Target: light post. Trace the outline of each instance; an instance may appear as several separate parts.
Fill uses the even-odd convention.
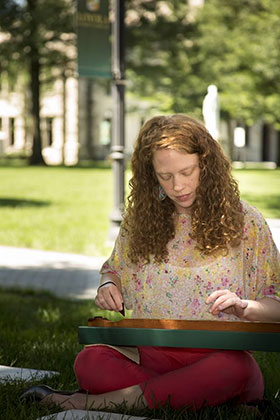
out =
[[[125,156],[124,152],[125,142],[125,75],[124,52],[124,0],[113,0],[112,48],[112,99],[113,103],[112,126],[112,137],[111,152],[110,156],[112,160],[113,176],[113,210],[110,216],[109,242],[113,242],[116,238],[118,233],[122,218],[122,214],[124,207],[124,198]]]

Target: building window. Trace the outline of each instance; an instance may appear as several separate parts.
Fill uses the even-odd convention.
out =
[[[249,147],[250,147],[250,127],[246,125],[245,127],[245,131],[246,135],[245,136],[246,146]]]
[[[271,145],[270,138],[270,127],[269,125],[264,123],[262,129],[262,160],[265,161],[269,161],[270,159],[270,149]]]
[[[47,137],[46,135],[47,141],[47,147],[52,146],[53,140],[53,118],[48,118],[50,117],[46,118],[46,131]]]
[[[99,132],[100,138],[100,144],[104,145],[105,146],[110,146],[111,142],[111,120],[108,118],[107,118],[103,120],[100,125],[100,134]]]
[[[15,118],[9,118],[9,144],[10,146],[14,146],[15,142]]]

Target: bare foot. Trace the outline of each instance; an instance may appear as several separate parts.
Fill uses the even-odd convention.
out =
[[[75,409],[84,409],[89,410],[95,408],[95,409],[110,406],[111,401],[106,402],[106,400],[100,395],[95,395],[76,393],[70,396],[58,394],[51,394],[45,397],[41,402],[42,404],[49,405],[56,405],[66,410]]]
[[[41,404],[49,406],[56,405],[66,409],[72,409],[76,408],[72,406],[69,401],[72,396],[63,395],[54,393],[47,396],[41,400]]]
[[[125,401],[128,407],[136,406],[140,408],[143,408],[148,406],[142,391],[140,387],[136,385],[131,387],[102,394],[95,395],[89,394],[79,393],[75,393],[69,396],[65,395],[57,394],[51,394],[45,397],[41,402],[42,404],[51,405],[56,405],[62,408],[67,410],[74,409],[98,409],[112,406],[113,408],[116,404],[120,404]]]

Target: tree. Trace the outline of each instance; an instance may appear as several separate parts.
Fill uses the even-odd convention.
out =
[[[201,117],[201,105],[209,84],[217,84],[220,93],[222,114],[225,119],[235,118],[249,124],[261,118],[272,124],[276,127],[280,127],[280,78],[279,74],[280,50],[280,3],[273,0],[206,0],[203,6],[194,11],[188,7],[186,0],[166,1],[157,2],[152,0],[129,0],[128,5],[128,13],[134,18],[127,22],[128,26],[127,47],[128,76],[133,80],[133,91],[143,92],[148,96],[161,100],[162,94],[167,99],[161,106],[163,110],[175,112],[187,112]]]
[[[126,35],[128,77],[131,81],[132,90],[152,98],[157,102],[160,109],[167,112],[188,112],[199,116],[201,105],[199,101],[204,91],[201,82],[197,76],[195,70],[196,64],[194,58],[189,52],[193,47],[192,39],[195,37],[197,24],[193,18],[192,11],[185,0],[168,0],[159,2],[144,0],[129,0],[127,4],[127,37]]]
[[[280,122],[278,110],[280,103],[280,79],[278,70],[280,59],[279,41],[280,37],[280,4],[271,0],[234,0],[230,2],[223,0],[208,0],[197,16],[197,21],[199,32],[195,42],[201,55],[200,73],[202,77],[217,84],[221,93],[222,108],[224,113],[249,124],[261,118],[279,127]]]
[[[27,72],[31,94],[31,101],[30,112],[32,123],[32,129],[33,145],[30,160],[31,165],[43,164],[41,135],[40,124],[40,107],[41,85],[43,76],[52,74],[52,68],[61,69],[61,74],[64,75],[67,68],[73,66],[73,62],[69,57],[67,51],[73,46],[74,40],[73,13],[71,1],[65,0],[28,0],[19,3],[15,0],[6,0],[1,10],[1,30],[6,36],[1,45],[0,56],[5,64],[6,70],[11,74],[22,73],[23,69]]]

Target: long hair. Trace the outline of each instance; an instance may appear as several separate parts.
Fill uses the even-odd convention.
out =
[[[192,222],[190,235],[196,242],[196,247],[204,253],[209,255],[219,251],[227,252],[229,246],[235,247],[240,244],[243,234],[244,217],[237,184],[231,174],[231,166],[218,142],[213,139],[202,123],[185,115],[178,114],[170,116],[157,116],[146,122],[139,133],[131,161],[132,177],[129,184],[131,189],[123,222],[124,232],[127,232],[129,249],[128,256],[133,263],[142,262],[147,264],[153,256],[158,263],[168,257],[167,244],[175,235],[175,227],[174,218],[175,206],[167,196],[162,202],[159,197],[159,184],[153,166],[153,153],[160,149],[170,149],[189,154],[197,153],[199,160],[200,174],[199,185],[196,191],[196,198],[191,209]]]

